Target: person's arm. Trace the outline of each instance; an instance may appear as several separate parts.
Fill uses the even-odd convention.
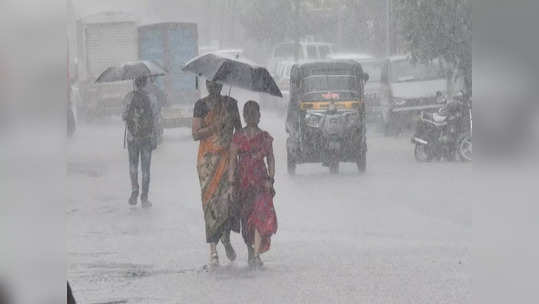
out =
[[[161,101],[161,106],[163,107],[167,107],[168,105],[168,100],[167,96],[164,92],[160,90],[159,92]]]
[[[268,167],[268,179],[265,184],[266,190],[271,193],[274,197],[275,193],[274,188],[275,166],[275,160],[272,146],[270,144],[270,146],[266,159]]]
[[[228,180],[232,185],[235,181],[235,174],[237,163],[238,145],[234,143],[232,143],[230,149],[230,154],[231,152],[230,158],[230,162],[228,172]]]
[[[202,118],[197,117],[193,117],[192,124],[192,136],[194,141],[198,141],[206,138],[212,135],[217,131],[216,129],[216,125],[214,124],[206,127],[202,127],[202,122],[203,122]]]
[[[272,146],[270,146],[269,152],[266,157],[267,159],[268,170],[268,174],[272,182],[275,176],[275,161],[274,154]]]
[[[275,196],[275,192],[273,189],[275,173],[275,161],[272,143],[272,138],[268,135],[267,141],[266,143],[268,146],[264,149],[266,152],[266,159],[268,171],[268,179],[265,184],[266,190],[274,194]]]
[[[238,108],[237,101],[234,100],[234,124],[235,132],[237,132],[242,129],[241,120]]]
[[[156,135],[157,131],[156,121],[155,118],[157,114],[154,112],[154,108],[152,107],[152,103],[150,98],[147,94],[147,96],[145,96],[146,100],[146,102],[149,106],[149,111],[150,121],[152,122],[151,127],[152,125],[152,134]]]
[[[203,116],[206,114],[204,109],[204,105],[203,101],[199,100],[195,105],[192,122],[192,136],[194,141],[202,140],[214,134],[216,131],[217,124],[213,124],[209,126],[203,127]]]
[[[124,98],[122,103],[124,104],[124,109],[122,113],[122,118],[125,122],[127,119],[129,110],[132,98],[133,93],[128,93]]]

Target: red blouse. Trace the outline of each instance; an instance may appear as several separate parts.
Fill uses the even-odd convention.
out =
[[[250,138],[242,132],[236,133],[233,139],[233,142],[238,148],[239,161],[238,166],[240,182],[240,187],[243,189],[250,187],[263,187],[265,182],[268,178],[268,171],[264,159],[272,150],[272,146],[273,138],[265,131],[260,132],[252,138]]]

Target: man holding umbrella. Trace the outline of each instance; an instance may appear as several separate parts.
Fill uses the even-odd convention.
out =
[[[148,199],[150,176],[151,158],[152,150],[156,148],[157,142],[155,135],[157,130],[154,118],[155,114],[152,108],[152,103],[148,93],[145,89],[149,77],[163,76],[167,73],[164,69],[154,62],[150,61],[136,61],[125,63],[119,66],[113,66],[109,67],[96,79],[96,83],[105,83],[130,80],[135,80],[135,90],[126,95],[124,99],[125,108],[122,117],[126,124],[124,143],[126,138],[128,147],[129,159],[129,169],[132,187],[132,191],[128,201],[130,205],[136,205],[139,193],[138,174],[138,170],[139,158],[141,163],[142,179],[142,187],[141,202],[143,208],[151,207],[151,203]]]
[[[125,98],[125,108],[122,117],[126,124],[126,132],[129,161],[129,170],[132,188],[132,192],[128,201],[129,205],[136,205],[139,193],[138,172],[139,158],[141,163],[142,179],[141,207],[146,208],[151,207],[151,203],[148,199],[150,177],[151,157],[152,151],[156,146],[154,115],[150,98],[144,88],[147,83],[147,77],[137,77],[135,80],[135,90],[129,93]]]

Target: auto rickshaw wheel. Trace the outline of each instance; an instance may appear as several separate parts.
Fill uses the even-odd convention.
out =
[[[332,161],[329,165],[330,174],[338,174],[339,172],[339,161]]]
[[[357,162],[358,171],[362,173],[366,171],[367,165],[367,157],[366,150],[364,147],[362,150],[360,159]]]
[[[287,166],[288,174],[294,176],[296,172],[296,164],[295,160],[294,160],[292,155],[287,150]]]

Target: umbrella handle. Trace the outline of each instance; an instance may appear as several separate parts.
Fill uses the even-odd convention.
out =
[[[124,132],[123,145],[124,150],[126,147],[126,139],[127,127],[125,124],[124,128]]]
[[[230,95],[232,87],[229,87],[228,96],[229,98],[230,96]]]

